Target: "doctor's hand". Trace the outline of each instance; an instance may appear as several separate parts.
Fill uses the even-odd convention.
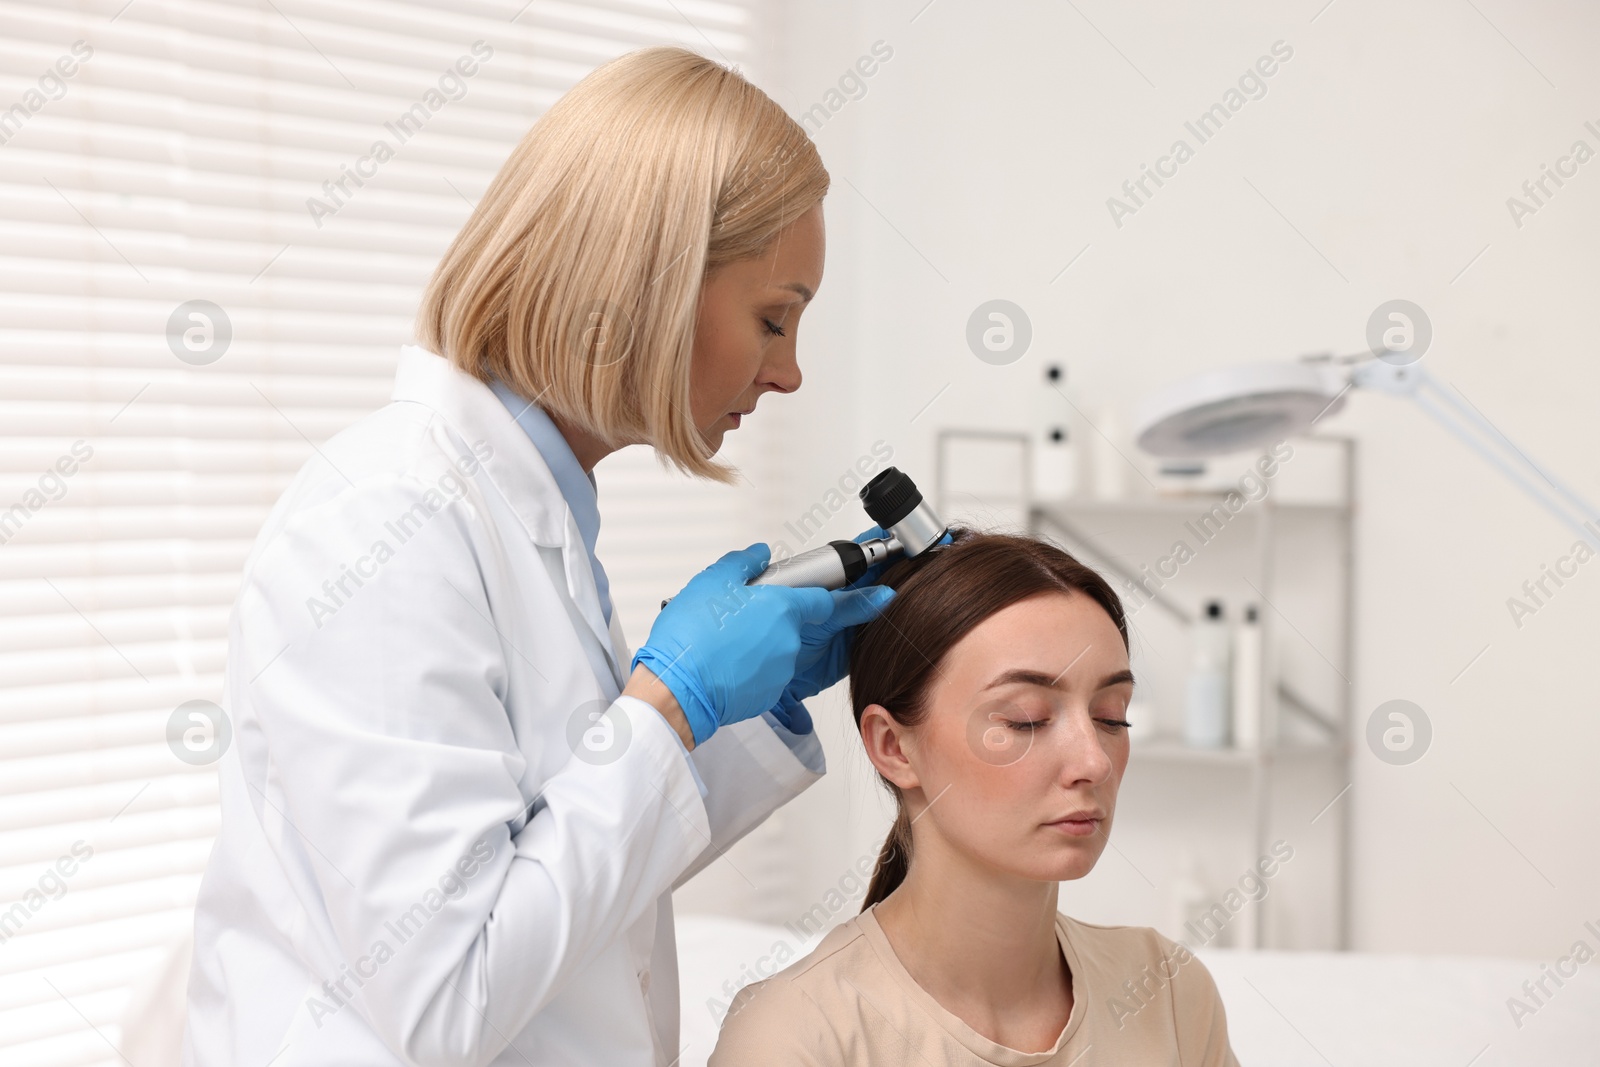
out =
[[[778,721],[792,734],[799,735],[810,733],[813,728],[813,721],[809,711],[800,698],[793,697],[787,689],[780,697],[778,704],[769,710]]]
[[[803,627],[794,676],[782,693],[778,704],[769,710],[792,734],[810,733],[812,720],[802,701],[834,685],[847,674],[850,647],[855,627],[876,617],[895,595],[895,591],[886,587],[871,585],[858,589],[859,582],[836,594],[836,604],[832,615],[824,622]]]
[[[673,694],[687,722],[695,744],[702,744],[721,726],[751,718],[776,706],[802,665],[820,678],[829,668],[831,643],[840,628],[867,615],[873,595],[855,591],[745,584],[765,568],[771,556],[768,546],[760,543],[728,553],[695,576],[663,609],[632,662],[635,669],[643,665]],[[843,608],[842,622],[832,627],[834,614]]]
[[[771,709],[774,716],[793,734],[810,733],[813,721],[802,701],[830,687],[843,678],[847,671],[850,647],[856,625],[874,619],[895,595],[895,590],[877,585],[886,569],[898,560],[888,560],[874,565],[847,587],[839,605],[827,622],[806,627],[802,634],[802,650],[797,659],[795,677],[785,689],[778,704]],[[889,536],[880,525],[874,525],[852,539],[858,544],[875,539],[885,539]],[[951,543],[954,537],[948,531],[940,538],[939,545]]]
[[[847,673],[850,647],[855,627],[878,616],[896,594],[888,587],[864,583],[873,575],[869,573],[837,594],[834,611],[825,621],[802,628],[800,649],[797,655],[793,679],[785,689],[784,693],[798,701],[813,696],[837,683]]]

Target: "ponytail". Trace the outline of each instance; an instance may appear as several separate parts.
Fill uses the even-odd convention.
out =
[[[861,908],[863,912],[886,898],[903,883],[909,869],[912,843],[911,823],[903,804],[898,804],[896,817],[878,857],[877,863]]]

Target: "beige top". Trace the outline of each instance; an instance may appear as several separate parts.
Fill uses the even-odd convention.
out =
[[[745,987],[733,1001],[708,1067],[911,1065],[933,1067],[1115,1067],[1239,1067],[1228,1041],[1224,1008],[1210,973],[1186,948],[1145,927],[1093,925],[1057,914],[1057,935],[1070,971],[1074,1004],[1067,1024],[1051,1049],[1024,1053],[985,1038],[937,1002],[905,970],[870,909],[831,931],[813,952],[767,980]]]

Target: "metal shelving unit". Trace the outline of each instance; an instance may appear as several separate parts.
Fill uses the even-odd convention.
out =
[[[1343,446],[1343,482],[1341,500],[1324,503],[1277,502],[1270,492],[1248,510],[1254,527],[1254,586],[1260,595],[1262,638],[1261,745],[1249,748],[1197,748],[1167,734],[1136,740],[1134,752],[1139,760],[1173,763],[1248,775],[1254,855],[1266,852],[1273,811],[1273,786],[1284,765],[1325,760],[1349,778],[1352,684],[1345,685],[1334,708],[1320,708],[1285,682],[1281,671],[1282,625],[1273,603],[1277,587],[1275,564],[1282,516],[1298,515],[1335,524],[1342,558],[1341,649],[1336,670],[1349,682],[1351,671],[1354,574],[1353,513],[1356,446],[1353,438],[1328,436],[1315,439]],[[978,430],[943,430],[938,435],[934,497],[942,515],[948,507],[948,447],[962,441],[1017,445],[1021,454],[1019,500],[1029,533],[1057,538],[1098,569],[1137,585],[1141,576],[1129,573],[1118,561],[1118,553],[1102,548],[1077,520],[1099,516],[1168,519],[1193,515],[1197,509],[1222,501],[1226,494],[1192,493],[1107,500],[1090,498],[1035,500],[1032,493],[1032,439],[1025,433]],[[1337,807],[1334,937],[1338,948],[1349,947],[1350,821],[1344,807]],[[1328,736],[1325,744],[1279,743],[1285,715],[1301,716]],[[1187,627],[1196,614],[1160,589],[1145,588],[1146,606],[1155,607]],[[1252,922],[1249,947],[1264,948],[1266,922]]]

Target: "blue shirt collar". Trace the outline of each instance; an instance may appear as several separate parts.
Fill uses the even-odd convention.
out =
[[[498,379],[488,384],[530,439],[550,470],[575,521],[585,546],[605,616],[609,623],[611,612],[608,581],[596,555],[600,521],[597,496],[597,484],[592,473],[584,470],[565,438],[548,414],[537,404],[526,400]]]

